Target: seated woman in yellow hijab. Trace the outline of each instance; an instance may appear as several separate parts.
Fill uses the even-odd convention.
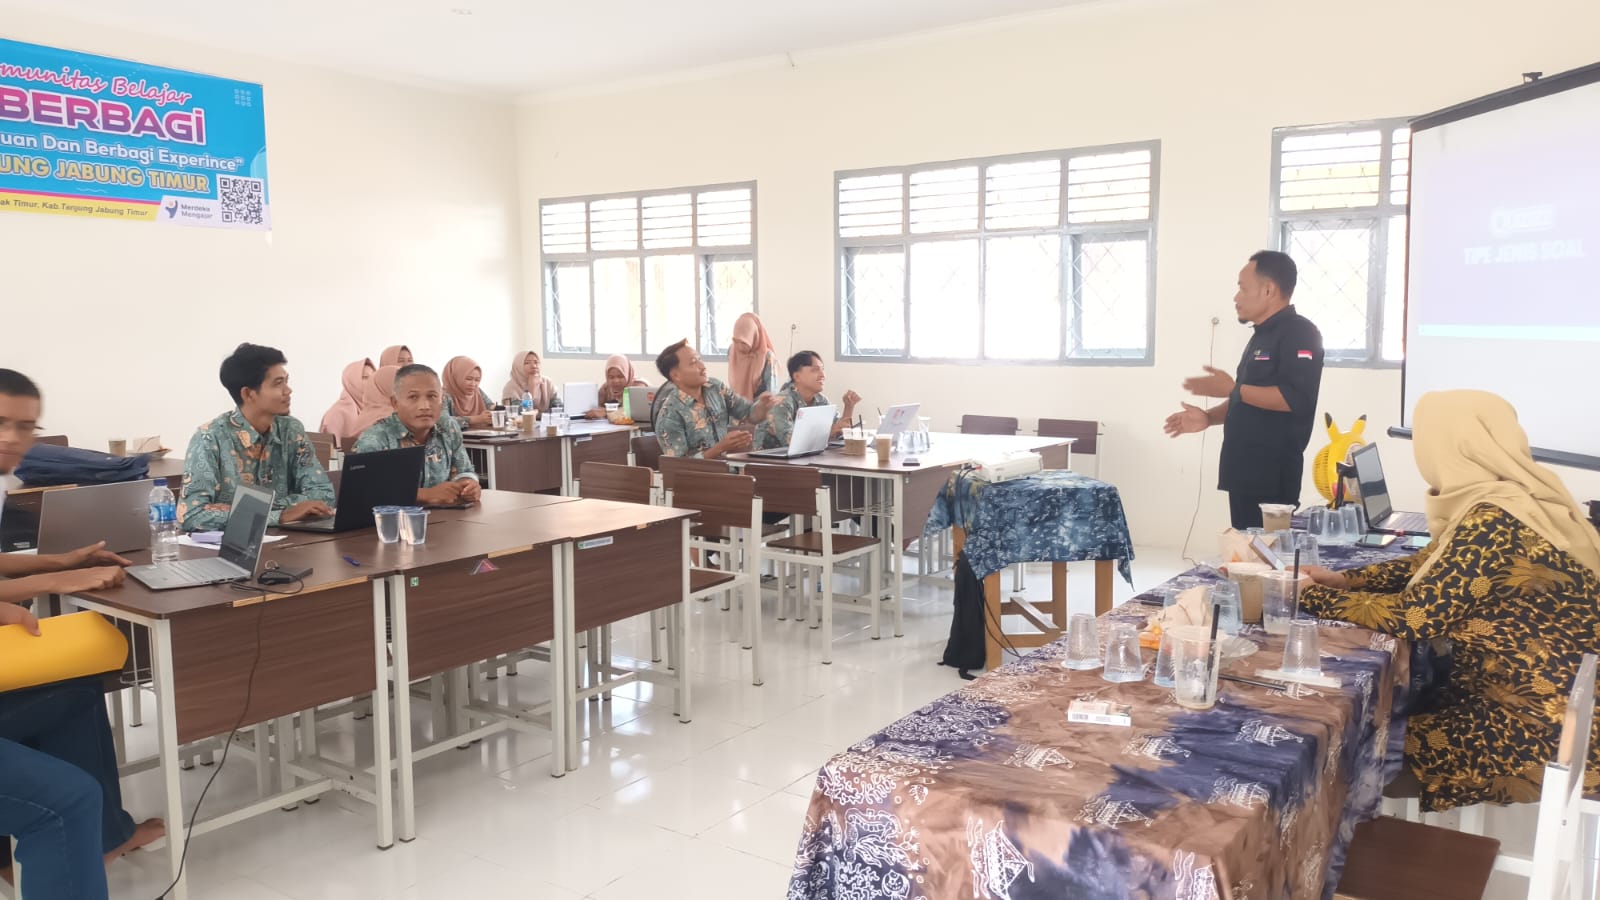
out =
[[[1545,764],[1555,756],[1567,698],[1584,654],[1600,652],[1600,537],[1557,476],[1532,459],[1528,441],[1509,402],[1477,390],[1428,393],[1419,400],[1414,417],[1414,452],[1419,471],[1430,487],[1425,506],[1433,543],[1414,556],[1342,573],[1308,569],[1318,584],[1305,590],[1300,609],[1412,640],[1449,639],[1454,667],[1432,710],[1410,717],[1404,759],[1418,783],[1422,809],[1436,811],[1479,803],[1537,802]],[[1592,743],[1586,790],[1600,783],[1600,742]]]

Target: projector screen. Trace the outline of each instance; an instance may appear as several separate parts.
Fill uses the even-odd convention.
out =
[[[1600,466],[1600,64],[1596,64],[1419,118],[1413,126],[1406,312],[1406,353],[1402,392],[1402,424],[1408,427],[1416,398],[1431,390],[1478,388],[1501,394],[1515,406],[1532,443],[1555,461]]]

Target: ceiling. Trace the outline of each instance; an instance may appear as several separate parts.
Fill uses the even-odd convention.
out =
[[[509,94],[543,93],[670,76],[689,71],[1058,8],[1084,0],[564,0],[278,0],[249,4],[211,0],[0,0],[0,4],[146,33],[390,79]]]

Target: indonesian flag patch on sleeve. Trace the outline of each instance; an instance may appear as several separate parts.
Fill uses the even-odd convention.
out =
[[[1312,351],[1304,349],[1297,351],[1297,358],[1301,360],[1310,360],[1314,359],[1314,355]]]

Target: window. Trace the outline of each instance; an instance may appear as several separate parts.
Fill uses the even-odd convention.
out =
[[[966,360],[1139,363],[1152,361],[1154,233],[1159,144],[1152,142],[1086,150],[1063,151],[836,174],[840,357],[937,361]]]
[[[1398,364],[1403,356],[1403,315],[1410,134],[1405,119],[1386,119],[1360,123],[1275,129],[1273,140],[1273,245],[1292,256],[1300,268],[1294,300],[1298,310],[1317,324],[1322,333],[1329,363],[1377,367]]]
[[[750,183],[609,196],[543,200],[540,205],[546,350],[548,354],[586,357],[615,354],[652,357],[662,348],[687,336],[705,358],[725,356],[737,316],[756,310],[754,213],[755,185]]]

